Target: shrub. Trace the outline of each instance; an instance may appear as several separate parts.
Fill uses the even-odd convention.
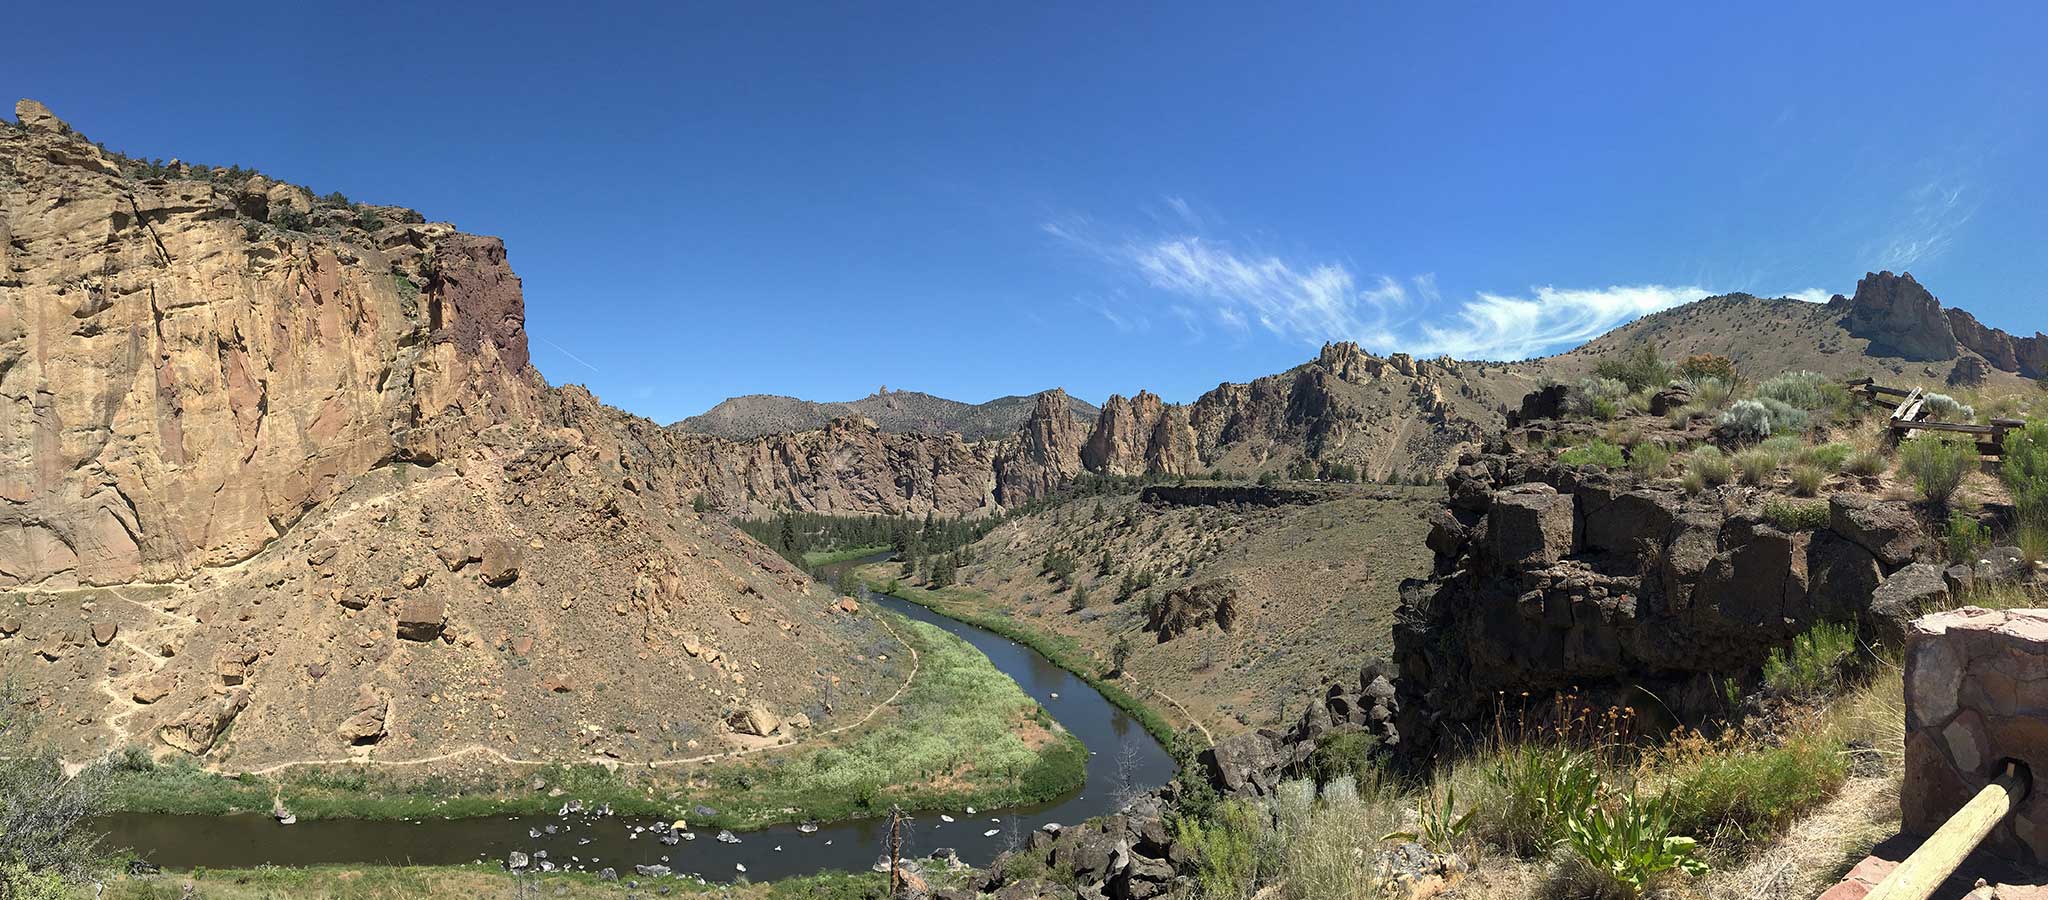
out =
[[[1808,497],[1815,496],[1828,478],[1828,471],[1808,463],[1801,462],[1791,469],[1791,478],[1794,492],[1799,496]]]
[[[1595,366],[1593,374],[1596,378],[1611,379],[1624,383],[1632,391],[1653,386],[1661,386],[1671,380],[1673,373],[1671,367],[1663,361],[1656,348],[1647,342],[1642,342],[1629,349],[1602,361]]]
[[[1742,483],[1752,485],[1761,485],[1770,480],[1775,473],[1777,465],[1777,457],[1766,449],[1759,447],[1744,450],[1734,455],[1733,461]]]
[[[1689,468],[1681,477],[1681,486],[1687,494],[1699,494],[1707,488],[1707,482],[1700,472]]]
[[[1886,470],[1886,460],[1881,451],[1873,450],[1858,451],[1847,458],[1843,467],[1848,473],[1859,476],[1876,475]]]
[[[284,204],[270,210],[270,221],[273,225],[292,231],[305,231],[309,223],[306,213],[288,204]]]
[[[2020,430],[2007,433],[2002,447],[2000,477],[2013,503],[2018,521],[2024,526],[2048,528],[2048,423],[2033,423]]]
[[[1596,800],[1601,780],[1595,762],[1588,753],[1553,744],[1523,744],[1500,749],[1484,775],[1492,795],[1478,805],[1474,828],[1479,836],[1523,858],[1540,856],[1566,838],[1566,822],[1583,814]]]
[[[1785,531],[1812,530],[1826,526],[1829,520],[1829,507],[1824,503],[1803,503],[1773,499],[1764,504],[1763,515],[1773,526]]]
[[[1941,421],[1967,423],[1975,421],[1975,411],[1971,406],[1961,403],[1949,395],[1938,393],[1930,393],[1923,396],[1923,408],[1928,417]]]
[[[1176,823],[1176,842],[1189,848],[1195,857],[1194,881],[1202,898],[1236,898],[1248,895],[1254,886],[1258,868],[1257,837],[1263,827],[1259,813],[1249,804],[1242,801],[1220,803],[1208,818],[1182,817]]]
[[[1824,375],[1810,371],[1795,371],[1779,374],[1759,384],[1755,393],[1758,399],[1774,399],[1796,409],[1811,411],[1830,407],[1835,404],[1833,389],[1840,386]]]
[[[1809,427],[1810,417],[1807,411],[1776,399],[1766,397],[1759,400],[1769,414],[1773,434],[1796,434],[1805,432]]]
[[[1907,441],[1899,447],[1900,471],[1911,479],[1924,500],[1932,504],[1945,506],[1955,493],[1968,469],[1974,451],[1967,443],[1944,436],[1928,434]]]
[[[1742,400],[1733,404],[1717,419],[1717,424],[1737,441],[1752,442],[1760,441],[1772,434],[1772,424],[1769,409],[1758,400]]]
[[[1355,784],[1369,782],[1377,771],[1373,758],[1379,746],[1376,739],[1363,731],[1347,731],[1332,735],[1319,742],[1310,756],[1307,764],[1310,775],[1318,785],[1327,785],[1341,778],[1352,778]]]
[[[1847,444],[1836,442],[1808,447],[1798,452],[1796,457],[1799,462],[1831,473],[1841,471],[1845,463],[1855,453],[1854,448]]]
[[[1733,479],[1733,469],[1728,457],[1717,448],[1711,445],[1704,445],[1693,450],[1687,461],[1688,472],[1699,477],[1703,485],[1722,485]]]
[[[1695,840],[1674,833],[1674,805],[1668,796],[1647,796],[1631,791],[1609,807],[1596,804],[1567,821],[1566,846],[1590,868],[1624,885],[1632,895],[1640,893],[1650,882],[1675,871],[1698,875],[1707,871],[1707,863],[1698,856]]]
[[[1855,633],[1851,628],[1823,621],[1794,638],[1789,650],[1782,648],[1772,650],[1763,667],[1764,683],[1781,695],[1804,698],[1817,696],[1839,685],[1839,666],[1855,649]],[[1827,508],[1821,507],[1824,522]]]
[[[1565,451],[1557,458],[1561,464],[1572,466],[1594,465],[1604,469],[1613,469],[1622,467],[1626,464],[1621,447],[1603,440],[1596,439],[1588,444]]]
[[[1969,564],[1978,558],[1983,548],[1990,545],[1990,530],[1974,516],[1961,510],[1951,512],[1944,530],[1944,541],[1951,563]]]
[[[1790,461],[1808,445],[1798,435],[1779,434],[1763,440],[1758,447],[1771,454],[1780,465]]]
[[[1739,750],[1706,755],[1678,772],[1666,794],[1672,805],[1671,825],[1684,833],[1726,835],[1743,842],[1763,837],[1830,798],[1847,777],[1847,759],[1833,742],[1809,736],[1792,739],[1780,747]]]
[[[1611,419],[1619,411],[1621,402],[1629,396],[1630,388],[1623,382],[1612,379],[1589,377],[1582,380],[1567,392],[1564,404],[1564,412],[1573,416]],[[1602,415],[1603,408],[1607,414]]]
[[[1733,361],[1729,357],[1712,354],[1695,354],[1687,357],[1678,367],[1679,374],[1684,378],[1696,382],[1705,378],[1711,378],[1727,383],[1735,382],[1736,374]]]
[[[1660,444],[1644,442],[1636,445],[1630,449],[1628,465],[1633,472],[1647,478],[1661,477],[1668,469],[1673,455],[1669,449]]]
[[[1690,385],[1693,397],[1693,402],[1706,409],[1716,409],[1727,402],[1733,391],[1734,380],[1715,377],[1694,378]]]

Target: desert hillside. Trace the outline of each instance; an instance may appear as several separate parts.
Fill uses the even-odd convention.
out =
[[[791,737],[868,707],[902,682],[893,637],[873,621],[829,613],[830,597],[731,527],[690,513],[691,488],[656,430],[573,389],[550,388],[528,363],[520,286],[497,239],[465,234],[401,208],[361,206],[240,170],[144,163],[104,152],[38,104],[25,100],[0,143],[0,395],[13,413],[0,419],[0,670],[44,711],[41,721],[63,752],[87,756],[130,745],[241,770],[306,760],[646,760],[689,756]],[[765,703],[778,723],[770,738],[735,733],[727,718]]]

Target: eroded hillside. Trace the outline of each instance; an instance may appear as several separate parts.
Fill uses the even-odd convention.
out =
[[[0,475],[0,664],[43,712],[40,722],[66,753],[88,755],[132,743],[244,770],[300,760],[535,759],[640,761],[696,755],[791,737],[863,712],[902,681],[895,640],[873,621],[834,613],[806,578],[727,526],[688,513],[697,485],[654,426],[603,406],[582,389],[551,389],[528,363],[520,286],[497,239],[468,235],[407,210],[317,199],[297,186],[178,163],[158,172],[103,152],[39,105],[25,100],[0,139],[0,389],[8,409]],[[779,721],[770,738],[734,733],[726,718],[766,700]]]

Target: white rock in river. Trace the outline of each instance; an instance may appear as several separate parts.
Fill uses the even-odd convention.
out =
[[[989,829],[984,832],[984,837],[993,837],[999,833],[1000,829]]]
[[[949,815],[942,814],[940,817],[941,821],[947,823],[951,823],[955,821],[955,819]]]

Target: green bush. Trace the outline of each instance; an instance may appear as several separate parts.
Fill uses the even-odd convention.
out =
[[[1794,639],[1789,649],[1774,649],[1767,658],[1763,671],[1765,683],[1780,694],[1797,697],[1817,696],[1839,685],[1839,666],[1855,649],[1855,633],[1851,628],[1823,621]],[[1825,506],[1822,511],[1825,522]]]
[[[1772,435],[1773,425],[1769,409],[1758,400],[1741,400],[1732,405],[1717,419],[1717,425],[1738,441],[1749,442],[1760,441]]]
[[[1735,381],[1736,373],[1733,361],[1725,356],[1710,354],[1698,354],[1687,357],[1680,365],[1677,372],[1684,378],[1695,382],[1710,378],[1727,383]]]
[[[1676,812],[1669,796],[1648,796],[1632,791],[1610,805],[1594,805],[1567,821],[1566,846],[1590,868],[1624,885],[1631,894],[1638,894],[1653,881],[1674,872],[1698,875],[1708,870],[1692,838],[1681,836],[1674,827]]]
[[[2006,435],[2001,450],[2000,476],[2013,503],[2018,521],[2024,526],[2048,529],[2048,423],[2036,422]]]
[[[1588,444],[1565,451],[1557,458],[1561,464],[1569,466],[1593,465],[1605,469],[1622,468],[1626,463],[1621,447],[1603,440],[1596,439]]]
[[[1727,456],[1715,446],[1703,445],[1692,451],[1687,462],[1688,473],[1697,477],[1704,486],[1727,484],[1733,477],[1733,468]]]
[[[1554,744],[1524,744],[1500,749],[1484,773],[1491,795],[1478,805],[1473,827],[1478,836],[1523,858],[1541,856],[1567,837],[1566,822],[1583,814],[1596,800],[1601,783],[1596,761],[1587,753]]]
[[[1728,836],[1743,842],[1765,837],[1831,798],[1847,776],[1847,760],[1837,744],[1814,737],[1799,737],[1780,746],[1710,754],[1677,772],[1666,794],[1671,801],[1671,825],[1685,834]]]
[[[1777,456],[1765,449],[1759,447],[1740,451],[1732,458],[1741,483],[1751,485],[1762,485],[1771,480],[1775,474],[1777,465]]]
[[[1378,748],[1378,741],[1363,731],[1346,731],[1329,736],[1318,743],[1308,760],[1308,770],[1317,785],[1326,785],[1340,778],[1350,777],[1357,783],[1369,783],[1378,770],[1374,758]]]
[[[1759,384],[1756,391],[1757,398],[1775,400],[1795,409],[1811,411],[1832,407],[1837,404],[1842,386],[1826,376],[1810,371],[1794,371],[1780,374]]]
[[[1699,471],[1689,468],[1681,477],[1681,487],[1688,494],[1698,494],[1704,491],[1708,485],[1707,481]]]
[[[1660,444],[1645,442],[1633,446],[1629,452],[1628,468],[1637,474],[1647,478],[1661,477],[1668,469],[1673,455],[1669,449]]]
[[[1807,463],[1800,463],[1791,469],[1791,477],[1794,493],[1803,497],[1811,497],[1816,495],[1827,480],[1828,474],[1826,470]]]
[[[1990,530],[1974,516],[1964,511],[1957,510],[1951,512],[1944,529],[1944,541],[1951,563],[1969,564],[1979,558],[1982,550],[1990,544]]]
[[[1803,503],[1775,499],[1765,501],[1763,512],[1765,519],[1780,530],[1787,531],[1813,530],[1826,526],[1829,519],[1829,507],[1824,503]]]
[[[1642,342],[1610,358],[1603,360],[1594,367],[1594,377],[1615,380],[1627,385],[1630,392],[1647,387],[1662,386],[1671,380],[1674,374],[1672,368],[1663,361],[1656,348],[1647,342]]]
[[[1804,448],[1795,455],[1798,462],[1818,468],[1829,473],[1840,472],[1854,453],[1854,448],[1847,444],[1836,442]]]
[[[1899,449],[1900,471],[1911,479],[1924,500],[1934,505],[1946,505],[1959,487],[1976,452],[1968,443],[1945,436],[1928,434],[1904,442]]]
[[[1176,821],[1176,843],[1187,847],[1195,858],[1194,878],[1198,895],[1206,900],[1247,897],[1255,886],[1258,872],[1258,836],[1266,827],[1256,809],[1242,801],[1228,801],[1218,805],[1207,819],[1184,816]]]

